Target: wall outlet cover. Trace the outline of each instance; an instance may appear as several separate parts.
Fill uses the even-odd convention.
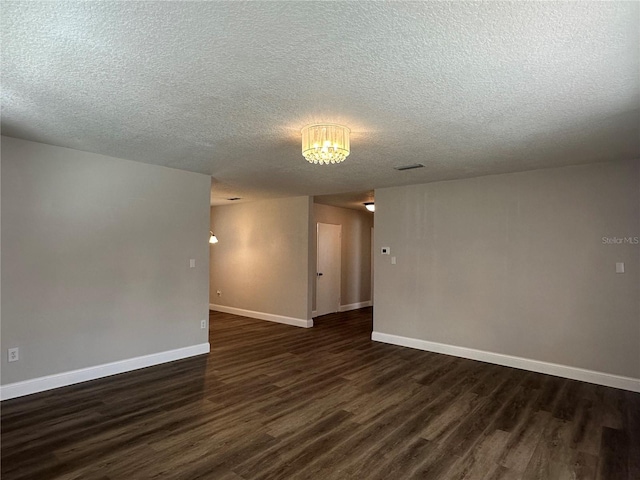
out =
[[[15,347],[17,348],[12,348],[8,349],[8,362],[14,362],[19,360],[19,348]]]

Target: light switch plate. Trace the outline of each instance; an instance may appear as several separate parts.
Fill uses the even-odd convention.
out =
[[[190,259],[190,268],[195,268],[195,259]]]
[[[390,253],[390,247],[381,247],[381,254],[384,255],[389,255]]]
[[[396,263],[396,258],[397,257],[393,256],[391,258],[391,264],[396,265],[397,261]]]
[[[616,273],[624,273],[625,271],[624,267],[624,263],[622,262],[617,262],[616,265]]]

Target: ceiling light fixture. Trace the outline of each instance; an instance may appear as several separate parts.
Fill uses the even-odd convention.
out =
[[[350,131],[347,127],[335,124],[314,124],[305,126],[302,130],[302,154],[309,163],[318,164],[341,163],[350,153],[350,144],[349,137]]]
[[[368,211],[373,212],[375,211],[375,206],[374,202],[368,202],[364,203],[365,206]]]
[[[210,231],[210,237],[209,242],[210,244],[214,244],[218,243],[218,239],[217,238],[213,233],[214,232]]]

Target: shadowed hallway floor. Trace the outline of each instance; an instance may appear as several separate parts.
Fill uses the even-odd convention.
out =
[[[371,308],[317,318],[314,329],[301,329],[212,311],[210,324],[211,354],[3,402],[2,407],[2,479],[187,479],[411,479],[640,479],[640,394],[442,355],[371,342]]]

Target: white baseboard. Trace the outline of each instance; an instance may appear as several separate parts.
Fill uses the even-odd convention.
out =
[[[368,301],[355,303],[352,304],[342,305],[339,306],[339,312],[344,312],[357,309],[373,306],[371,300]]]
[[[317,315],[317,310],[313,310],[312,313],[312,318],[315,318]]]
[[[373,331],[372,340],[385,343],[413,348],[421,350],[444,354],[506,366],[541,373],[612,387],[636,392],[640,392],[640,379],[615,375],[563,365],[468,348],[433,342],[412,338],[383,333]]]
[[[0,400],[6,400],[83,382],[143,368],[190,357],[210,353],[210,343],[201,344],[133,358],[85,368],[13,383],[0,386]]]
[[[295,326],[305,328],[309,328],[313,327],[313,320],[300,319],[296,318],[261,312],[242,309],[234,307],[223,306],[215,304],[210,304],[209,306],[210,310],[258,319]]]

